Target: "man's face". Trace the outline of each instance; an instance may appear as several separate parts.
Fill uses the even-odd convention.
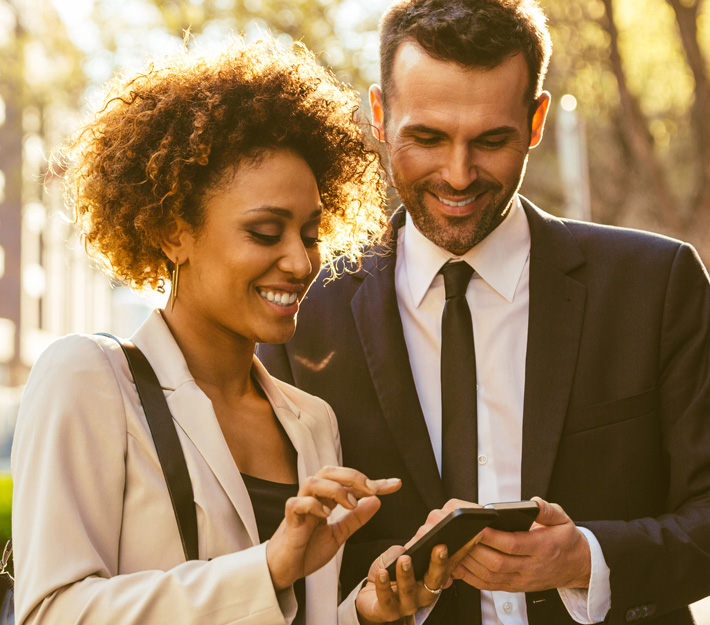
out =
[[[386,115],[379,87],[371,88],[370,98],[376,135],[387,142],[393,181],[403,203],[418,229],[435,244],[456,254],[463,254],[482,240],[502,221],[523,178],[529,149],[540,142],[550,94],[540,96],[531,129],[526,94],[529,80],[526,62],[520,54],[512,57],[494,69],[463,68],[457,64],[434,59],[414,42],[405,42],[398,50],[392,70],[393,89],[388,95]]]

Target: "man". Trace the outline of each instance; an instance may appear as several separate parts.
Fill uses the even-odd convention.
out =
[[[467,588],[480,587],[483,624],[620,623],[648,619],[664,624],[692,622],[687,606],[710,591],[710,288],[703,266],[691,247],[656,235],[555,219],[517,194],[530,149],[540,143],[551,96],[541,90],[551,47],[544,16],[534,0],[403,0],[390,7],[381,24],[381,89],[374,85],[370,95],[375,133],[387,144],[393,181],[405,208],[394,215],[390,237],[353,273],[314,285],[302,309],[295,338],[286,346],[262,346],[258,354],[274,374],[329,401],[338,417],[345,463],[373,475],[398,475],[405,485],[347,546],[341,581],[346,591],[366,575],[370,561],[389,546],[406,542],[431,511],[463,488],[471,488],[480,502],[546,498],[534,532],[509,534],[487,530],[456,571],[457,585],[444,591],[428,622],[478,622]],[[467,303],[474,337],[451,342],[442,313],[452,297]],[[469,264],[475,272],[462,294],[449,294],[449,273],[454,262]],[[451,405],[476,388],[468,421],[449,422]],[[452,364],[446,354],[464,354],[468,342],[475,343],[475,363],[464,355]],[[478,477],[471,486],[462,477],[447,481],[458,470]]]

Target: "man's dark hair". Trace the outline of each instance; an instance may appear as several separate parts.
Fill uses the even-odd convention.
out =
[[[381,84],[384,102],[394,91],[392,71],[396,54],[401,44],[413,40],[435,59],[454,62],[464,67],[493,69],[516,54],[523,54],[528,67],[530,79],[526,96],[532,105],[540,94],[549,61],[552,46],[545,15],[536,0],[400,0],[392,5],[383,16],[380,26],[380,48]]]

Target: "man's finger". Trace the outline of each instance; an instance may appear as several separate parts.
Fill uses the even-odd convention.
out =
[[[539,503],[540,510],[535,522],[539,525],[550,526],[557,525],[561,525],[565,523],[570,522],[570,518],[558,504],[550,503],[538,497],[531,498]]]

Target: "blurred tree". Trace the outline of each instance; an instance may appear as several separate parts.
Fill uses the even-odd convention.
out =
[[[571,93],[577,97],[589,131],[589,162],[591,173],[593,217],[596,221],[655,230],[691,241],[698,247],[706,261],[710,261],[710,85],[708,77],[708,52],[710,25],[708,3],[701,0],[540,0],[549,17],[555,46],[547,87],[556,94]],[[531,172],[541,173],[534,157]],[[550,154],[541,158],[549,168]],[[545,150],[550,150],[553,142],[547,142]]]
[[[555,48],[547,84],[557,103],[564,93],[575,94],[588,131],[588,155],[591,183],[592,218],[601,222],[656,230],[692,241],[710,262],[710,81],[707,68],[710,39],[710,0],[539,0],[549,17]],[[365,96],[368,84],[378,79],[377,21],[389,0],[329,0],[125,0],[132,9],[117,13],[115,0],[96,0],[95,19],[101,28],[103,44],[116,56],[108,58],[105,51],[92,56],[95,66],[104,54],[102,81],[108,79],[114,67],[127,65],[127,55],[154,53],[152,43],[169,37],[178,47],[187,28],[193,37],[188,45],[206,46],[231,32],[252,39],[269,32],[285,41],[301,40],[342,78]],[[523,190],[546,207],[561,212],[564,198],[557,171],[555,141],[547,139],[533,156]],[[548,134],[555,131],[556,105],[552,108]]]
[[[378,47],[377,32],[378,8],[386,5],[388,0],[379,0],[365,4],[357,0],[146,0],[143,4],[143,22],[137,32],[135,23],[131,24],[129,15],[117,16],[113,0],[96,0],[95,19],[107,37],[102,38],[104,45],[115,52],[129,47],[125,40],[131,30],[137,39],[148,30],[172,38],[174,42],[181,42],[185,32],[190,32],[189,46],[208,47],[211,42],[223,40],[228,34],[243,35],[248,41],[270,34],[286,43],[296,40],[301,41],[318,55],[322,62],[334,69],[339,78],[363,92],[378,75]],[[144,53],[152,51],[143,46],[137,46]],[[143,59],[134,59],[137,64]]]

